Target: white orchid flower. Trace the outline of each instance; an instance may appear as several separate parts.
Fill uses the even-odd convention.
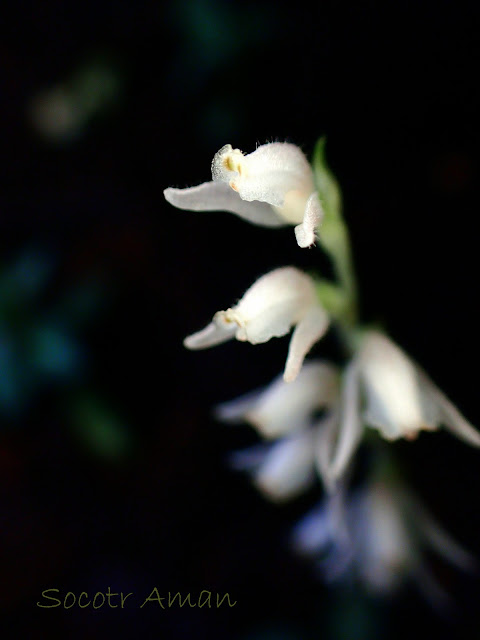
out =
[[[415,363],[394,343],[385,335],[377,331],[368,331],[364,336],[358,351],[345,370],[340,424],[334,457],[331,463],[331,479],[339,478],[347,466],[362,436],[365,425],[376,428],[386,440],[395,440],[400,438],[415,439],[421,430],[433,431],[442,426],[469,444],[480,447],[480,433],[467,421],[450,401]]]
[[[476,564],[474,558],[452,539],[427,511],[421,503],[402,486],[376,479],[347,498],[342,491],[324,500],[322,504],[301,520],[294,531],[293,544],[298,553],[318,558],[318,565],[326,582],[335,582],[356,579],[369,591],[378,595],[389,595],[398,589],[408,578],[413,579],[415,583],[434,604],[446,600],[446,595],[431,575],[423,558],[423,548],[430,548],[453,565],[464,570],[472,570]]]
[[[254,484],[258,490],[271,500],[277,502],[285,501],[296,497],[310,486],[315,478],[315,472],[314,457],[312,453],[315,443],[315,432],[311,430],[303,430],[295,434],[281,439],[273,444],[256,446],[236,453],[231,457],[232,467],[237,470],[246,471],[251,475]]]
[[[234,338],[254,344],[263,343],[274,337],[283,337],[295,326],[291,339],[284,375],[285,381],[291,382],[297,377],[306,355],[312,347],[327,331],[329,324],[328,314],[317,301],[314,282],[308,275],[293,267],[284,267],[275,270],[259,278],[247,291],[237,305],[224,311],[220,311],[215,314],[211,323],[202,330],[186,338],[183,344],[190,349],[204,349],[222,343]]]
[[[272,501],[286,501],[298,495],[312,484],[317,472],[323,481],[327,481],[328,464],[331,454],[332,436],[336,430],[336,409],[338,401],[339,375],[338,368],[328,362],[312,361],[306,363],[293,383],[285,383],[282,377],[277,377],[270,385],[217,408],[217,417],[228,422],[249,422],[265,439],[281,438],[274,443],[255,446],[235,453],[232,458],[232,466],[238,470],[247,471],[258,489]],[[315,412],[325,409],[325,414],[320,418],[315,418]]]
[[[313,360],[305,363],[294,382],[286,383],[281,375],[275,378],[268,386],[254,391],[217,407],[216,413],[218,418],[226,422],[247,422],[253,426],[262,437],[269,439],[290,435],[311,425],[314,413],[322,409],[332,408],[337,401],[340,378],[338,368],[327,362]]]
[[[328,459],[330,438],[336,427],[335,420],[335,414],[329,414],[314,422],[311,426],[292,433],[276,441],[272,444],[262,444],[235,453],[232,457],[232,466],[237,470],[248,472],[252,478],[254,485],[269,499],[276,502],[282,502],[296,497],[309,488],[314,482],[318,474],[328,492],[332,486],[329,482],[328,467],[326,463]]]
[[[218,151],[212,162],[212,181],[203,183],[197,186],[184,189],[168,188],[164,191],[164,196],[169,203],[180,209],[196,211],[228,211],[252,223],[267,227],[278,227],[294,223],[297,242],[300,247],[307,247],[315,243],[315,233],[323,218],[323,211],[315,188],[312,170],[305,156],[299,147],[289,143],[276,142],[259,146],[255,151],[247,155],[227,144]]]

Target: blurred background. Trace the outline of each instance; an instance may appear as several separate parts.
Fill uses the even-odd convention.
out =
[[[392,601],[375,601],[354,590],[326,590],[308,563],[295,557],[289,549],[290,528],[321,495],[318,487],[299,501],[278,508],[264,500],[242,475],[227,469],[228,453],[256,440],[248,427],[228,428],[212,419],[212,406],[268,382],[283,369],[287,338],[256,347],[235,342],[200,354],[183,350],[182,337],[206,325],[214,311],[231,305],[260,274],[287,263],[328,274],[329,265],[317,250],[298,250],[291,228],[275,231],[250,226],[227,213],[196,214],[173,209],[162,199],[164,187],[194,185],[209,179],[211,157],[225,142],[248,152],[267,140],[289,140],[310,155],[318,137],[326,134],[328,159],[342,186],[361,290],[363,319],[382,322],[396,341],[417,359],[473,423],[480,426],[478,400],[478,194],[479,169],[478,4],[473,2],[326,2],[285,4],[274,2],[103,0],[77,2],[4,2],[0,44],[0,150],[4,157],[0,193],[0,605],[5,638],[173,638],[260,640],[401,638],[406,637],[476,637],[480,632],[478,613],[479,581],[432,560],[434,573],[456,600],[456,614],[441,617],[409,586]],[[417,442],[393,445],[414,488],[448,530],[470,550],[480,556],[479,453],[444,433],[422,435]],[[138,604],[151,592],[230,592],[235,608],[161,610],[155,605],[121,609],[37,608],[43,590],[106,592],[108,585],[113,592],[134,592]],[[336,344],[328,338],[314,353],[335,357]]]

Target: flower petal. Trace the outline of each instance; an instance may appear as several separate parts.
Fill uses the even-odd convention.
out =
[[[238,424],[246,421],[249,414],[257,409],[262,404],[262,398],[266,392],[266,389],[262,388],[250,392],[230,401],[218,405],[215,409],[215,416],[217,419],[230,424]],[[274,434],[278,436],[283,434]]]
[[[391,440],[407,436],[413,436],[426,425],[426,418],[422,409],[420,388],[414,364],[403,351],[388,338],[379,332],[371,331],[366,335],[360,351],[359,358],[362,380],[365,386],[367,406],[364,420],[370,425],[378,429],[386,439]],[[435,425],[427,425],[431,428]]]
[[[313,462],[312,432],[308,431],[303,431],[296,435],[279,441],[271,446],[263,461],[254,474],[254,482],[257,488],[273,501],[284,501],[295,497],[310,486],[315,478]]]
[[[426,543],[442,557],[458,568],[465,570],[472,570],[477,566],[477,562],[473,555],[467,551],[458,543],[453,538],[437,521],[417,498],[411,494],[404,492],[403,500],[408,513],[411,519],[412,524],[423,538]]]
[[[236,328],[235,324],[224,324],[216,322],[212,322],[201,330],[185,338],[184,342],[184,346],[192,350],[208,348],[223,343],[234,337]]]
[[[320,559],[318,566],[320,573],[324,581],[328,584],[344,581],[351,582],[353,575],[355,556],[355,550],[353,545],[342,545],[334,544],[328,551],[325,557]]]
[[[332,493],[335,488],[335,484],[331,482],[331,478],[329,473],[338,426],[338,414],[335,410],[330,412],[327,416],[318,422],[316,426],[317,436],[315,443],[315,461],[317,469],[328,493]]]
[[[266,342],[271,338],[286,335],[292,326],[304,317],[309,308],[316,304],[315,286],[312,278],[300,270],[293,267],[283,267],[272,271],[259,278],[247,291],[239,303],[233,309],[229,310],[231,318],[238,324],[237,339],[255,344]]]
[[[293,531],[292,542],[294,549],[299,553],[307,555],[319,553],[323,551],[331,541],[333,535],[330,514],[326,504],[322,503],[321,505],[308,513],[296,526]]]
[[[354,517],[354,538],[357,545],[357,554],[356,561],[361,578],[372,591],[378,593],[389,593],[399,587],[405,575],[410,572],[415,565],[417,556],[415,551],[414,540],[398,501],[396,493],[391,486],[380,480],[375,480],[362,492],[358,494],[357,511]]]
[[[169,203],[180,209],[194,211],[226,211],[235,214],[251,223],[267,227],[280,227],[289,224],[279,216],[270,205],[263,202],[247,202],[241,199],[237,193],[224,183],[211,181],[193,187],[182,189],[170,188],[164,189],[164,196]]]
[[[336,546],[343,548],[350,546],[351,541],[347,526],[346,486],[342,484],[335,493],[326,497],[321,504],[312,510],[302,518],[293,531],[292,542],[295,549],[302,554],[317,554],[323,552],[325,548],[333,543]]]
[[[360,409],[359,373],[357,362],[351,361],[347,366],[345,371],[341,397],[340,418],[338,436],[334,455],[331,462],[329,474],[332,482],[337,482],[345,472],[360,441],[363,431]]]
[[[284,375],[284,381],[289,382],[294,381],[301,369],[304,359],[315,343],[323,337],[327,330],[329,325],[329,317],[326,311],[317,304],[309,309],[302,319],[298,323],[291,337]]]
[[[316,192],[315,192],[310,195],[306,205],[302,224],[295,227],[295,233],[298,245],[302,248],[308,247],[314,244],[316,237],[315,233],[322,221],[324,214],[320,201]]]
[[[417,372],[421,385],[422,393],[428,403],[434,407],[438,422],[446,427],[453,434],[467,443],[480,448],[480,432],[474,428],[439,388],[431,380],[420,367],[417,367]]]

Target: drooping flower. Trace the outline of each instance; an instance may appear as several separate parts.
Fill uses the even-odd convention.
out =
[[[347,496],[342,491],[326,498],[322,504],[304,517],[294,530],[293,545],[299,553],[317,558],[319,568],[326,582],[339,582],[347,580],[357,580],[371,593],[378,595],[389,595],[396,591],[407,579],[411,579],[435,605],[447,599],[445,594],[432,575],[423,556],[424,548],[434,550],[444,559],[460,569],[471,570],[475,565],[475,559],[451,538],[425,508],[418,499],[401,485],[377,478],[370,480],[367,486]]]
[[[274,443],[265,443],[234,453],[232,457],[232,465],[235,469],[248,472],[257,488],[270,499],[277,502],[288,500],[298,495],[313,483],[317,474],[326,482],[331,447],[336,426],[336,408],[338,399],[339,373],[337,367],[329,363],[318,361],[310,361],[305,364],[294,382],[288,384],[279,376],[269,386],[217,407],[217,416],[227,422],[248,422],[267,440],[277,438]],[[321,410],[325,411],[321,418],[316,418],[315,413]]]
[[[222,404],[217,407],[216,414],[220,420],[231,423],[246,422],[253,426],[264,439],[271,439],[293,434],[311,425],[315,412],[326,409],[331,409],[336,405],[340,378],[338,368],[330,363],[316,360],[306,361],[295,381],[286,384],[282,376],[278,376],[267,386],[249,393],[234,400]]]
[[[256,344],[266,342],[273,337],[283,337],[295,326],[290,343],[284,375],[285,381],[290,382],[297,377],[305,357],[312,347],[327,331],[329,324],[328,314],[317,301],[314,282],[307,274],[293,267],[282,267],[262,276],[249,288],[237,305],[224,311],[220,311],[215,314],[211,323],[202,330],[186,338],[183,344],[190,349],[201,349],[220,344],[234,338],[240,341]]]
[[[167,188],[163,194],[169,203],[181,209],[196,211],[229,211],[248,221],[261,226],[276,227],[294,224],[297,242],[300,247],[307,247],[315,243],[315,233],[323,218],[323,211],[315,189],[312,170],[305,156],[299,147],[289,143],[274,142],[259,146],[255,151],[247,155],[227,144],[218,151],[212,162],[212,181],[203,183],[197,186],[183,189]]]
[[[386,440],[395,440],[400,438],[415,439],[421,430],[433,431],[442,426],[469,444],[480,447],[480,434],[462,415],[450,401],[419,367],[393,342],[384,334],[373,330],[365,333],[358,350],[346,369],[342,394],[340,425],[336,447],[331,466],[331,476],[336,479],[341,476],[361,438],[365,425],[376,428]]]

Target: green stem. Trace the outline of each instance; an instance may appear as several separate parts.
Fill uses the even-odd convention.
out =
[[[356,279],[353,263],[350,239],[348,229],[342,215],[342,200],[340,188],[325,159],[325,138],[321,138],[316,145],[313,161],[314,176],[317,189],[324,211],[324,219],[320,229],[319,238],[320,247],[328,254],[332,262],[336,282],[320,281],[319,286],[319,296],[322,301],[322,293],[328,302],[336,302],[329,310],[339,326],[340,332],[350,348],[355,339],[354,330],[358,321],[358,297]],[[332,290],[336,290],[336,295],[332,296]]]
[[[342,319],[344,324],[353,329],[358,320],[358,299],[356,278],[353,263],[351,247],[349,235],[347,227],[343,219],[339,216],[336,222],[336,227],[335,242],[329,247],[328,252],[333,264],[335,276],[338,284],[345,298],[345,311]]]

